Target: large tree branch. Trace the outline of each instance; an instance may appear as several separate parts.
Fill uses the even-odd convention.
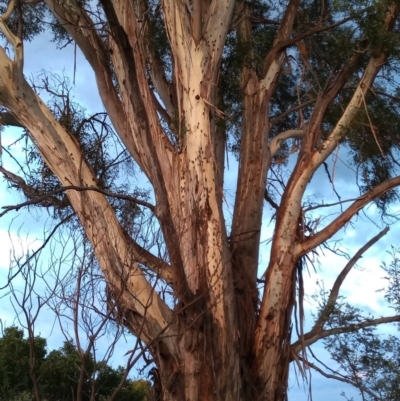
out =
[[[400,103],[400,97],[396,96],[379,89],[377,89],[374,87],[375,88],[371,88],[371,92],[375,95],[380,95],[386,97],[387,97],[397,103]],[[342,89],[344,90],[354,90],[357,88],[354,86],[347,86]]]
[[[360,55],[353,56],[338,75],[331,87],[327,88],[315,107],[302,142],[300,153],[295,167],[287,185],[282,198],[280,212],[277,216],[277,229],[274,237],[280,239],[272,243],[271,257],[280,259],[282,254],[286,252],[296,258],[309,251],[311,243],[315,246],[326,240],[325,233],[331,231],[330,236],[342,226],[330,226],[329,230],[323,230],[324,234],[318,237],[323,241],[319,242],[313,237],[306,241],[307,245],[303,248],[303,244],[297,241],[298,220],[301,212],[301,200],[312,176],[316,170],[334,150],[345,133],[346,129],[353,120],[363,103],[366,94],[387,57],[386,52],[382,51],[376,57],[372,57],[368,63],[364,73],[352,98],[339,121],[331,134],[323,144],[316,143],[324,115],[329,105],[356,67]],[[383,29],[388,30],[392,29],[399,10],[398,6],[392,6],[386,16]],[[352,213],[354,206],[335,220],[335,224],[345,224],[356,212]],[[361,208],[366,204],[361,201],[355,204]],[[390,188],[379,187],[381,194]],[[393,181],[389,181],[393,186],[397,186]],[[375,193],[369,195],[380,196]]]
[[[122,304],[140,316],[146,316],[146,325],[143,331],[146,338],[155,338],[169,323],[173,316],[172,312],[162,299],[158,295],[146,279],[133,254],[132,249],[119,223],[111,206],[107,201],[104,195],[95,191],[86,191],[80,192],[70,189],[67,194],[74,209],[78,215],[88,237],[91,242],[106,280],[120,298]],[[4,49],[0,48],[0,103],[13,113],[16,117],[27,129],[32,139],[49,167],[60,180],[62,185],[84,186],[91,187],[96,181],[79,148],[62,126],[56,121],[52,113],[39,98],[28,84],[23,76],[14,73],[15,64],[7,57]],[[171,326],[168,330],[172,336],[165,340],[165,346],[171,353],[175,352],[174,337],[175,333]]]
[[[164,113],[166,112],[170,119],[163,117],[167,122],[172,130],[177,127],[170,123],[174,120],[176,112],[176,94],[174,85],[167,80],[165,66],[156,49],[155,43],[148,38],[156,33],[152,31],[149,9],[149,5],[146,0],[142,0],[138,3],[142,13],[139,17],[146,24],[142,24],[141,35],[136,39],[141,41],[144,49],[146,50],[146,63],[149,68],[149,72],[152,84],[160,99],[162,104],[165,108]],[[158,14],[161,13],[161,5],[156,7],[154,18],[157,18]]]
[[[151,49],[150,44],[147,44],[147,49],[149,68],[150,77],[156,91],[162,103],[169,118],[165,118],[169,125],[172,130],[176,131],[176,123],[175,126],[170,123],[175,120],[176,108],[176,96],[174,88],[172,84],[168,82],[165,76],[165,68],[162,62],[155,51]]]
[[[0,17],[0,19],[2,23],[7,22],[14,10],[15,6],[15,0],[9,0],[7,7],[5,11]],[[4,33],[5,35],[11,44],[13,44],[14,36],[12,33],[11,38],[8,37],[9,30],[7,26],[7,30],[6,28]],[[2,25],[1,29],[3,32],[4,27]]]
[[[347,209],[327,226],[323,229],[302,243],[297,245],[295,252],[298,256],[304,255],[324,242],[331,237],[353,218],[353,216],[369,203],[383,195],[387,191],[391,190],[400,185],[400,176],[388,180],[378,185],[360,197]]]
[[[320,146],[318,150],[313,153],[311,168],[313,172],[325,161],[334,150],[346,132],[346,128],[350,125],[364,104],[368,91],[372,86],[376,76],[387,59],[387,54],[382,52],[378,57],[371,57],[371,58],[359,83],[350,101],[338,122],[333,130],[326,140]]]
[[[258,313],[254,334],[252,341],[253,351],[256,355],[254,371],[259,382],[261,391],[267,391],[268,383],[273,385],[282,380],[286,381],[287,373],[286,368],[279,368],[271,370],[272,361],[277,360],[290,349],[287,337],[290,324],[289,301],[294,290],[286,287],[294,275],[288,275],[281,271],[285,266],[279,262],[279,266],[268,269],[266,281],[269,287],[265,289],[262,301]],[[261,209],[265,191],[266,175],[271,159],[270,150],[268,144],[269,125],[267,116],[263,113],[268,113],[268,104],[275,91],[284,58],[283,52],[275,51],[270,51],[264,63],[263,76],[261,80],[257,79],[258,85],[253,93],[253,98],[259,98],[264,94],[267,103],[260,103],[258,108],[254,108],[257,117],[266,121],[266,126],[262,127],[261,133],[264,140],[261,144],[263,150],[262,161],[258,163],[258,171],[254,171],[256,179],[253,185],[246,188],[248,192],[252,191],[252,186],[258,191],[261,199]],[[296,0],[289,0],[288,4],[274,43],[276,45],[290,38],[292,34],[300,2]],[[277,386],[276,392],[267,399],[278,399],[283,398],[283,386]],[[243,203],[243,207],[248,207],[250,197],[239,199],[237,194],[236,199]],[[256,248],[254,243],[248,242],[247,252],[251,251],[251,247]],[[290,253],[282,250],[279,257],[290,256]],[[271,265],[275,262],[278,258],[271,253]],[[274,143],[274,148],[279,149],[279,138]],[[274,237],[284,241],[284,236],[280,237],[278,233]],[[250,161],[252,156],[249,152],[246,161]],[[251,278],[255,280],[254,269]],[[239,171],[239,178],[243,172]],[[261,146],[258,142],[255,146]],[[256,212],[262,213],[262,209]],[[260,154],[258,149],[256,154]],[[255,226],[258,230],[260,226]],[[251,180],[250,176],[246,177]]]
[[[23,71],[23,56],[24,58],[22,38],[12,32],[10,28],[8,27],[7,22],[14,10],[16,4],[14,0],[9,0],[6,10],[0,17],[0,29],[6,38],[8,42],[12,45],[14,53],[14,60],[16,69],[16,73],[18,73],[22,75]]]
[[[23,207],[32,205],[43,204],[47,207],[53,204],[57,207],[59,203],[63,202],[54,196],[71,190],[80,191],[95,191],[111,197],[126,200],[134,204],[143,206],[154,212],[156,208],[148,202],[123,194],[118,194],[96,187],[82,187],[70,185],[44,194],[37,191],[27,185],[25,180],[0,166],[0,172],[11,182],[22,190],[29,200],[25,202],[16,205],[2,206],[3,212],[0,213],[0,218],[12,210],[17,211]],[[168,284],[172,284],[173,278],[171,267],[164,261],[151,253],[142,247],[132,239],[130,239],[133,253],[136,262],[145,266],[151,270]]]
[[[368,92],[372,86],[377,75],[389,56],[385,47],[381,45],[380,53],[376,56],[371,57],[360,81],[350,101],[338,122],[333,130],[326,140],[322,144],[317,151],[314,152],[311,163],[311,172],[313,173],[329,156],[337,146],[339,142],[344,136],[347,129],[361,108],[365,106],[366,98]],[[383,29],[386,32],[390,32],[393,28],[399,14],[400,6],[396,4],[390,7],[385,19]],[[333,95],[335,96],[339,89],[343,88],[344,84],[343,80],[337,80],[333,86],[329,91],[332,92],[331,99]],[[310,142],[309,146],[313,145]],[[327,101],[325,107],[327,107]]]
[[[147,9],[143,8],[143,4],[135,10],[133,2],[125,2],[100,0],[109,23],[111,47],[113,51],[111,56],[119,83],[122,103],[129,117],[128,122],[133,128],[134,140],[143,157],[143,164],[151,177],[157,204],[156,215],[159,220],[174,271],[175,288],[180,288],[182,292],[186,291],[185,280],[181,255],[174,250],[180,236],[173,224],[173,218],[170,207],[172,200],[170,194],[179,192],[179,178],[173,168],[173,164],[178,156],[170,141],[162,129],[157,111],[153,101],[154,96],[148,82],[146,66],[146,37],[147,33],[146,22]]]
[[[292,349],[297,353],[304,347],[312,344],[320,339],[320,335],[323,331],[324,326],[334,309],[341,286],[348,274],[364,253],[384,236],[389,231],[389,227],[387,227],[371,239],[362,247],[358,251],[350,260],[343,269],[336,279],[333,285],[329,296],[325,306],[319,316],[312,329],[301,338],[292,344]]]
[[[280,72],[283,60],[282,54],[275,53],[275,57],[271,62],[266,73],[267,78],[264,84],[260,81],[255,70],[246,63],[242,69],[240,78],[243,95],[242,135],[237,188],[231,232],[233,259],[240,260],[242,265],[246,267],[246,277],[255,286],[258,263],[258,254],[263,202],[266,184],[267,172],[272,156],[279,150],[281,141],[300,134],[294,130],[283,133],[274,138],[268,147],[269,126],[268,121],[268,103],[276,88],[277,78]],[[285,12],[282,23],[275,39],[275,44],[285,40],[291,35],[299,1],[291,0]],[[238,43],[242,46],[248,46],[252,39],[252,30],[247,7],[242,4],[242,14],[237,29]],[[246,55],[251,60],[254,51],[250,48]]]
[[[316,142],[323,118],[329,105],[357,67],[357,62],[361,56],[357,54],[345,66],[334,82],[333,88],[329,86],[319,98],[307,128],[296,165],[284,192],[276,220],[276,227],[272,244],[270,261],[266,274],[266,282],[269,286],[265,288],[258,318],[254,344],[257,360],[257,373],[270,372],[267,367],[282,355],[282,350],[291,348],[287,334],[290,330],[291,322],[291,311],[294,305],[295,279],[296,264],[302,252],[296,252],[299,240],[299,219],[301,215],[301,201],[310,179],[318,166],[310,156],[318,157],[325,149],[315,150],[318,145]],[[364,92],[368,90],[381,66],[376,64],[386,61],[386,56],[382,50],[382,54],[372,58],[360,83],[360,89]],[[279,56],[279,47],[266,57],[264,75],[261,85],[267,86],[269,82],[274,81],[276,74],[270,75],[271,68],[277,67],[277,56]],[[391,28],[393,19],[398,13],[397,7],[392,7],[386,18],[386,22],[390,21],[390,25],[385,25],[385,29]],[[267,383],[279,380],[273,375],[262,379]],[[291,12],[296,13],[297,5],[290,1],[288,8],[292,7]],[[351,122],[350,117],[345,127]],[[287,375],[286,371],[280,375]],[[351,117],[355,116],[355,110]],[[360,101],[360,106],[362,99],[356,99]],[[328,157],[329,153],[323,156]]]
[[[164,0],[162,4],[166,29],[169,38],[174,60],[174,70],[176,85],[180,82],[186,88],[190,80],[194,63],[203,63],[202,70],[207,82],[204,82],[203,97],[207,100],[213,100],[207,93],[214,92],[213,86],[219,73],[216,67],[219,63],[222,55],[225,40],[232,18],[235,0],[208,0],[201,2],[194,2],[192,11],[189,2],[182,0]],[[197,57],[206,55],[202,60]],[[192,29],[192,20],[196,30]],[[176,41],[176,36],[182,39]]]
[[[318,26],[318,25],[311,29],[293,38],[287,39],[276,44],[271,50],[269,54],[279,53],[291,46],[309,37],[318,33],[333,29],[342,25],[347,22],[352,20],[358,16],[367,12],[374,8],[376,6],[368,6],[361,10],[332,24],[323,26]],[[267,66],[269,61],[272,56],[268,55],[265,62]]]
[[[281,133],[276,136],[271,140],[270,144],[270,148],[271,158],[275,156],[275,155],[279,150],[283,142],[288,139],[298,138],[302,138],[305,133],[305,129],[300,129],[302,130],[289,130]]]
[[[243,304],[253,306],[250,310],[239,309],[237,318],[240,326],[247,327],[246,336],[241,337],[242,349],[250,351],[253,341],[253,334],[256,323],[258,304],[256,282],[258,265],[263,203],[265,192],[268,168],[271,162],[271,148],[274,155],[279,149],[281,140],[287,139],[284,134],[271,141],[271,147],[268,143],[269,130],[268,115],[268,105],[275,90],[283,60],[283,54],[275,54],[275,58],[268,69],[268,78],[264,83],[260,80],[256,70],[252,65],[254,54],[251,44],[253,35],[249,12],[246,2],[240,2],[237,6],[238,21],[237,30],[238,50],[246,49],[245,59],[240,74],[240,82],[243,99],[243,104],[240,155],[237,187],[231,233],[231,244],[234,280],[236,284],[236,290]],[[298,0],[294,0],[289,3],[274,43],[287,39],[291,34],[298,4]]]
[[[308,125],[308,131],[302,143],[300,154],[299,161],[292,176],[294,181],[299,186],[305,188],[311,176],[333,151],[344,134],[347,128],[354,118],[365,101],[365,96],[371,87],[377,74],[386,60],[388,55],[383,45],[375,49],[366,68],[362,77],[359,82],[351,100],[347,106],[335,128],[328,138],[322,145],[319,143],[321,126],[324,117],[329,107],[342,89],[348,80],[360,65],[360,61],[368,47],[368,42],[364,41],[360,41],[360,47],[338,72],[333,72],[330,78],[327,82],[323,94],[318,98]],[[389,33],[393,28],[399,12],[399,7],[393,4],[389,9],[383,22],[382,30]],[[314,154],[310,164],[304,169],[303,157],[309,159],[309,154]],[[303,179],[298,176],[303,174]]]
[[[193,0],[192,5],[193,3],[192,9],[193,7],[192,16],[192,32],[193,38],[196,44],[199,44],[202,38],[203,32],[203,14],[202,10],[203,6],[203,0]]]
[[[200,290],[199,284],[204,280],[210,288],[210,298],[225,300],[214,304],[221,323],[232,310],[224,309],[224,303],[229,297],[226,292],[222,293],[230,274],[229,268],[225,268],[229,251],[224,246],[226,235],[221,202],[222,197],[220,185],[224,162],[223,154],[225,149],[219,145],[224,144],[225,138],[216,128],[215,120],[218,113],[217,105],[217,87],[220,62],[234,4],[233,0],[212,1],[208,9],[198,2],[194,5],[196,9],[197,26],[202,25],[201,40],[197,43],[199,36],[193,37],[192,26],[193,3],[182,0],[164,0],[162,4],[165,25],[171,48],[173,67],[172,81],[175,86],[177,99],[177,108],[175,116],[177,120],[177,135],[181,151],[176,160],[175,169],[166,181],[170,198],[170,207],[174,225],[179,235],[174,245],[179,244],[180,252],[185,261],[182,266],[190,291],[194,294]],[[212,241],[199,238],[207,233],[218,233],[219,237]],[[214,262],[214,256],[217,251],[225,261]],[[192,230],[195,218],[203,226]],[[207,275],[203,277],[203,271],[208,271]],[[197,36],[201,30],[197,27]],[[192,250],[195,243],[196,250]]]
[[[261,87],[269,87],[271,81],[279,71],[275,72],[273,77],[270,71],[276,69],[275,65],[278,63],[279,67],[281,66],[283,51],[288,47],[287,43],[290,41],[290,37],[293,31],[293,25],[300,2],[296,0],[289,0],[285,12],[272,48],[266,56],[264,62]]]
[[[112,72],[109,65],[110,59],[106,48],[102,40],[97,33],[93,22],[84,10],[73,1],[49,0],[44,0],[47,5],[54,16],[69,34],[81,50],[91,66],[95,74],[100,96],[115,129],[125,146],[150,179],[149,170],[144,167],[142,158],[127,124],[128,117],[122,105],[112,79]]]

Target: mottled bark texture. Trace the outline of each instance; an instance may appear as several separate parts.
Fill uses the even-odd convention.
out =
[[[295,30],[300,9],[300,0],[289,0],[279,18],[275,39],[260,66],[242,62],[239,80],[242,97],[241,140],[236,198],[229,234],[223,214],[223,183],[227,142],[219,88],[221,61],[227,35],[235,32],[238,44],[247,49],[245,57],[252,61],[252,24],[255,20],[246,2],[230,0],[162,0],[157,11],[162,14],[171,54],[171,75],[168,79],[159,56],[147,41],[149,3],[144,0],[100,0],[108,38],[100,36],[90,15],[74,0],[45,0],[46,4],[83,53],[95,74],[100,96],[114,128],[124,145],[153,186],[156,204],[154,212],[162,231],[168,253],[168,263],[147,252],[126,235],[106,197],[100,192],[67,190],[68,197],[92,245],[124,324],[149,347],[157,365],[161,398],[166,401],[226,401],[253,400],[280,401],[286,398],[289,365],[302,350],[301,341],[290,345],[299,259],[333,235],[370,201],[399,184],[398,178],[388,181],[360,198],[339,217],[313,236],[305,237],[302,227],[302,198],[312,175],[337,147],[350,123],[360,108],[375,78],[388,56],[384,47],[375,50],[335,128],[322,140],[319,134],[325,113],[358,65],[361,51],[343,63],[326,87],[319,93],[308,121],[291,130],[270,138],[271,122],[269,118],[271,102],[288,59],[288,49],[320,29],[318,25],[300,34]],[[64,186],[96,188],[96,180],[79,147],[29,85],[23,74],[23,44],[7,27],[7,12],[2,16],[0,28],[15,50],[13,59],[0,47],[0,102],[8,110],[1,122],[25,127],[47,164]],[[277,209],[269,266],[259,266],[259,243],[264,199],[270,200],[265,191],[271,160],[286,139],[300,140],[297,162],[279,203],[271,202]],[[177,306],[164,301],[146,278],[143,266],[156,272],[171,287]],[[398,6],[389,7],[382,31],[391,31],[398,14]],[[321,337],[324,315],[306,338],[307,346]],[[257,280],[260,267],[265,272],[260,301]]]

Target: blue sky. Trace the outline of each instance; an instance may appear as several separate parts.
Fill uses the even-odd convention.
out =
[[[357,268],[352,271],[343,286],[342,293],[354,305],[371,312],[376,317],[393,313],[387,307],[383,299],[383,294],[376,292],[385,285],[384,273],[379,267],[383,259],[389,260],[386,252],[392,244],[398,244],[398,228],[395,224],[385,237],[364,255]],[[12,246],[21,254],[28,249],[34,249],[43,243],[43,227],[53,224],[44,211],[22,209],[16,213],[10,213],[0,219],[0,286],[2,286],[8,271]],[[25,75],[34,77],[43,70],[68,76],[72,79],[74,68],[74,47],[70,46],[61,51],[56,50],[54,44],[50,42],[47,36],[43,35],[27,45],[25,49]],[[379,214],[374,206],[370,206],[345,231],[338,234],[335,239],[343,239],[341,249],[353,254],[381,229]],[[94,75],[78,49],[77,54],[75,85],[75,98],[90,112],[99,111],[102,107],[97,91]],[[306,294],[312,295],[318,288],[317,282],[323,283],[328,290],[347,260],[326,252],[316,267],[316,272],[305,273],[305,286]],[[315,400],[333,401],[338,399],[342,391],[353,396],[355,401],[360,399],[355,391],[342,383],[324,379],[319,374],[312,372],[313,395]],[[334,186],[339,193],[345,193],[347,198],[359,196],[354,174],[339,159],[334,170]],[[50,313],[43,310],[36,327],[38,333],[47,338],[50,348],[59,348],[64,338]],[[314,199],[323,199],[326,203],[336,201],[333,189],[323,172],[316,172],[306,194]],[[236,162],[230,157],[230,169],[227,173],[225,185],[227,202],[226,209],[227,217],[233,208],[233,198],[236,182]],[[273,227],[268,224],[272,213],[266,206],[262,236],[265,241],[261,246],[260,269],[266,268],[268,260],[268,246],[267,241],[271,236]],[[7,295],[1,300],[0,317],[2,323],[8,326],[15,323],[15,313]],[[6,189],[4,181],[0,179],[0,206],[14,204],[22,201],[21,197],[11,190]],[[295,375],[291,374],[290,401],[302,401],[307,399],[307,388],[297,387]],[[115,365],[122,364],[125,352],[132,346],[133,338],[128,338],[128,344],[121,341],[112,359]],[[3,146],[12,143],[19,131],[8,129],[2,135]],[[322,346],[318,344],[313,348],[321,355],[328,357]],[[321,217],[336,211],[333,209],[321,209]],[[306,320],[306,328],[313,324],[309,314]],[[382,327],[382,332],[394,331],[391,327]],[[306,304],[309,311],[316,307],[310,302]],[[18,154],[18,147],[13,147],[13,155]],[[339,156],[345,154],[345,149],[339,149]],[[55,247],[52,252],[61,252],[60,248]],[[14,284],[17,286],[23,284],[20,279]],[[105,338],[103,344],[107,344],[110,339]],[[325,218],[332,219],[334,214]],[[294,160],[294,154],[288,168]]]

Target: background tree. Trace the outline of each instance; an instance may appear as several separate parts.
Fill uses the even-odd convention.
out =
[[[29,164],[17,174],[0,167],[9,184],[22,190],[29,203],[47,207],[84,235],[90,243],[105,280],[106,303],[116,322],[137,336],[156,363],[159,393],[164,400],[230,400],[259,399],[271,401],[286,399],[289,363],[306,364],[306,348],[321,339],[399,320],[399,316],[356,321],[338,320],[338,327],[329,327],[342,282],[363,253],[388,232],[386,228],[366,243],[343,268],[309,332],[304,332],[304,302],[303,269],[318,258],[318,247],[330,247],[326,242],[373,201],[386,219],[390,217],[390,202],[396,200],[400,180],[397,157],[399,115],[396,76],[399,57],[399,4],[392,1],[358,2],[289,0],[283,4],[265,0],[239,1],[119,0],[92,2],[83,0],[5,1],[0,26],[6,44],[0,50],[0,99],[3,125],[21,126],[36,151],[27,146]],[[74,41],[93,69],[105,113],[89,117],[71,101],[68,85],[41,77],[38,83],[28,83],[23,74],[24,43],[47,27],[51,27],[60,46]],[[310,202],[305,193],[312,177],[321,170],[331,182],[339,147],[345,147],[347,162],[355,168],[361,196],[352,200],[337,192],[337,203]],[[231,217],[223,215],[225,156],[230,150],[238,157],[237,188]],[[259,266],[260,236],[264,201],[273,209],[274,230],[268,266]],[[152,196],[135,188],[133,166],[138,166],[151,185]],[[282,167],[295,152],[295,162]],[[299,338],[292,339],[293,325]],[[47,95],[48,105],[38,95]]]
[[[340,381],[350,383],[358,389],[363,400],[379,401],[387,400],[394,401],[399,399],[400,393],[400,377],[399,373],[400,353],[400,341],[398,335],[390,334],[384,335],[374,327],[366,327],[357,331],[341,333],[339,329],[337,334],[324,340],[325,344],[333,359],[338,365],[337,369],[330,368],[325,365],[323,370],[317,368],[320,373],[336,378]],[[366,316],[365,312],[348,304],[344,299],[340,299],[336,304],[326,324],[333,330],[346,326],[351,327],[369,319],[373,321],[373,315]],[[391,263],[383,264],[383,268],[387,275],[388,286],[383,291],[392,308],[399,314],[399,286],[400,282],[399,257],[399,248],[392,246],[390,253]],[[318,298],[327,300],[325,295]]]
[[[86,362],[86,366],[82,369],[80,359],[75,345],[69,342],[65,342],[63,346],[60,350],[54,350],[50,352],[42,367],[41,379],[43,391],[43,398],[51,400],[58,399],[68,401],[76,399],[78,385],[81,372],[83,369],[84,375],[84,379],[81,387],[80,395],[81,399],[90,400],[90,376],[93,370],[93,360],[89,357]]]
[[[23,330],[13,326],[5,329],[0,341],[0,400],[12,400],[22,393],[26,392],[33,393],[34,385],[30,374],[31,370],[30,355],[30,351],[31,345],[29,339],[24,338]],[[46,340],[40,337],[36,337],[34,341],[34,347],[36,356],[34,369],[38,373],[46,356]]]
[[[77,347],[72,343],[66,341],[61,348],[47,353],[46,340],[37,335],[34,340],[36,356],[36,364],[35,368],[40,396],[39,400],[53,400],[66,401],[75,400],[79,397],[77,393],[80,387],[81,361]],[[23,330],[12,326],[5,329],[3,335],[0,339],[0,386],[1,390],[0,399],[5,401],[37,398],[37,393],[31,378],[30,349],[30,338],[24,338]],[[92,354],[88,356],[86,366],[84,370],[85,374],[84,386],[81,390],[81,400],[87,400],[146,401],[150,400],[151,387],[149,381],[126,379],[125,368],[121,366],[115,369],[103,362],[96,363]],[[95,392],[92,391],[91,375],[94,373],[96,379]],[[120,391],[116,392],[114,398],[110,398],[122,383]]]

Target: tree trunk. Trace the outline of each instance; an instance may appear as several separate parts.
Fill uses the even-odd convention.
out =
[[[86,11],[74,0],[44,0],[48,7],[78,45],[94,70],[101,98],[118,135],[153,187],[156,204],[152,209],[163,234],[169,260],[163,260],[142,247],[125,233],[112,207],[98,187],[96,179],[79,146],[30,87],[23,75],[23,53],[21,41],[0,21],[0,27],[14,48],[14,61],[0,48],[0,100],[21,126],[26,127],[33,142],[50,168],[64,186],[79,187],[79,191],[69,188],[67,195],[92,245],[105,278],[111,307],[117,322],[124,325],[150,349],[157,367],[153,372],[159,399],[166,401],[282,401],[286,399],[289,365],[293,357],[291,343],[291,323],[296,292],[296,279],[301,279],[301,257],[335,233],[370,200],[399,183],[389,180],[373,194],[360,198],[337,220],[313,236],[304,236],[302,198],[312,176],[343,139],[344,131],[363,104],[367,92],[387,57],[383,47],[372,56],[358,85],[340,120],[324,141],[318,139],[324,113],[353,73],[363,52],[357,52],[332,79],[333,83],[320,94],[307,125],[283,132],[270,140],[269,108],[284,62],[286,48],[300,40],[292,37],[300,0],[289,0],[271,49],[265,58],[261,73],[253,64],[253,48],[249,48],[240,73],[240,86],[242,98],[242,132],[237,189],[230,236],[223,214],[223,179],[226,132],[215,124],[223,114],[218,108],[218,79],[226,37],[234,30],[240,45],[246,45],[252,41],[252,28],[247,3],[230,0],[163,0],[161,8],[171,51],[172,77],[166,79],[159,57],[147,42],[148,10],[144,1],[100,0],[107,24],[101,36]],[[264,196],[271,159],[284,139],[302,138],[297,164],[287,184],[276,214],[276,224],[261,302],[257,286],[260,235]],[[166,302],[146,276],[144,266],[152,271],[173,295],[174,301]],[[383,29],[392,30],[399,8],[391,6]]]

